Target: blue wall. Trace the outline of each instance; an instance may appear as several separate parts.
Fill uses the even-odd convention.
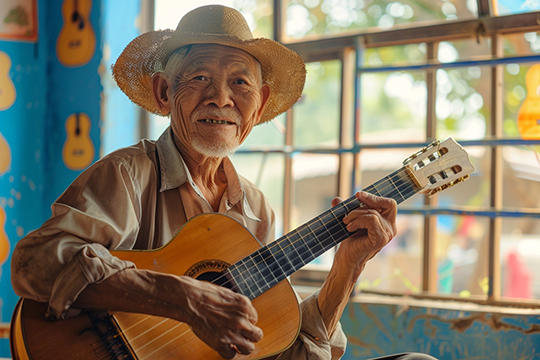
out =
[[[78,23],[69,23],[72,13],[62,4],[74,4],[71,0],[37,0],[38,36],[36,41],[19,41],[0,39],[0,55],[8,56],[12,64],[4,71],[0,61],[0,104],[2,104],[2,84],[13,86],[16,94],[14,103],[6,108],[0,108],[0,329],[9,323],[17,298],[12,289],[10,281],[10,255],[15,245],[24,235],[40,226],[50,215],[50,205],[84,168],[104,154],[122,146],[126,146],[136,142],[137,109],[118,88],[112,79],[110,67],[128,42],[140,33],[136,20],[140,15],[140,1],[126,0],[78,0],[80,14],[85,22],[83,34],[95,36],[95,47],[80,60],[70,64],[57,51],[57,41],[64,41]],[[75,166],[63,158],[64,147],[77,144],[83,140],[89,163]],[[66,128],[70,114],[83,113],[87,115],[91,125],[85,138],[75,138],[72,128]],[[8,339],[0,337],[0,357],[9,356]],[[0,2],[0,8],[9,6],[15,2]],[[91,8],[84,8],[84,4],[91,4]]]

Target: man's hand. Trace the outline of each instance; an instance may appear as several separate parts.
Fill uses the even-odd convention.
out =
[[[358,200],[365,205],[352,211],[347,215],[343,219],[348,231],[354,233],[351,237],[342,242],[336,255],[337,261],[355,268],[359,271],[358,266],[378,253],[397,233],[396,221],[397,211],[397,204],[393,199],[385,198],[371,194],[362,191],[355,194]],[[343,201],[336,197],[332,202],[333,207]]]
[[[254,343],[260,341],[263,336],[262,330],[255,326],[259,317],[249,299],[228,289],[204,282],[195,280],[192,289],[188,295],[188,307],[193,316],[190,322],[193,331],[198,337],[215,350],[224,358],[231,359],[237,354],[250,354],[255,348]]]

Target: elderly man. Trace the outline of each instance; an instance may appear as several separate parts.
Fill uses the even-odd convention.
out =
[[[240,221],[264,246],[274,240],[274,215],[265,197],[253,184],[237,174],[228,156],[244,141],[254,126],[270,120],[293,105],[301,94],[305,78],[305,66],[299,56],[271,39],[253,39],[245,20],[238,11],[225,7],[213,5],[193,10],[181,20],[176,30],[153,31],[142,35],[128,45],[113,68],[113,74],[120,87],[133,101],[149,111],[170,117],[171,125],[156,142],[144,140],[134,146],[119,150],[103,158],[79,176],[52,206],[53,216],[39,229],[29,234],[18,243],[13,255],[12,280],[15,291],[22,297],[48,303],[48,318],[68,318],[79,309],[100,309],[161,316],[189,324],[194,334],[223,357],[228,359],[253,352],[264,334],[257,325],[258,315],[250,300],[239,292],[189,277],[142,269],[111,254],[110,250],[155,249],[164,246],[188,220],[199,214],[219,212]],[[336,359],[343,356],[346,340],[338,322],[349,296],[367,261],[392,239],[396,231],[396,202],[359,191],[356,197],[365,205],[342,218],[352,236],[341,244],[335,256],[334,264],[322,288],[301,303],[303,320],[299,335],[292,345],[281,354],[265,354],[282,359]]]

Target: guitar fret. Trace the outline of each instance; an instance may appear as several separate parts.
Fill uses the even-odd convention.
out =
[[[247,271],[246,271],[249,276],[252,280],[250,288],[254,296],[258,293],[263,293],[261,292],[261,288],[260,286],[264,280],[259,272],[253,270],[258,269],[257,264],[251,256],[249,256],[244,259],[244,263]]]

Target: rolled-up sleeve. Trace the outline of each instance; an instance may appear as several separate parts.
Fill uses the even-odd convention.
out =
[[[278,357],[279,360],[336,360],[341,358],[345,352],[347,341],[345,334],[343,332],[339,323],[331,336],[328,334],[318,307],[317,299],[319,293],[318,291],[303,300],[300,304],[302,315],[302,324],[299,336],[290,348]]]
[[[20,241],[15,248],[12,259],[12,283],[15,291],[19,296],[49,303],[49,317],[62,318],[67,316],[69,308],[88,284],[101,282],[117,272],[130,267],[135,267],[133,263],[121,260],[110,254],[109,249],[128,249],[133,247],[139,230],[141,193],[132,170],[124,160],[109,158],[95,164],[77,178],[52,206],[52,217],[39,229],[30,233]]]

